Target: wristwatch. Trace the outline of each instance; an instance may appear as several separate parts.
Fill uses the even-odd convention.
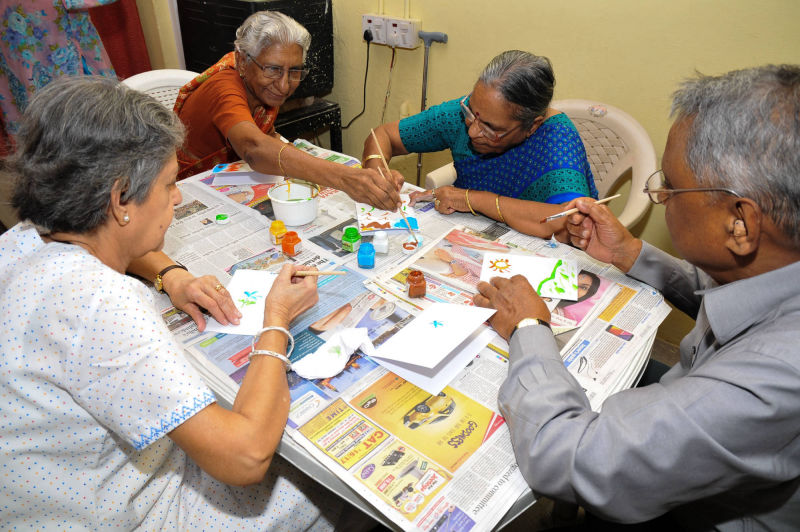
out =
[[[552,330],[550,324],[546,321],[541,319],[535,318],[526,318],[521,320],[520,320],[514,328],[512,332],[512,336],[518,329],[534,325],[543,325]]]
[[[158,292],[164,292],[163,287],[163,276],[172,269],[179,268],[189,271],[183,264],[177,263],[166,267],[159,272],[156,276],[153,282],[154,286]]]

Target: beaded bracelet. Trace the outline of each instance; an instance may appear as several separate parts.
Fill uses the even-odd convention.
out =
[[[505,220],[501,211],[499,204],[500,195],[498,194],[496,197],[496,206],[497,212],[502,223],[505,223]]]
[[[287,372],[291,370],[291,363],[289,359],[284,355],[274,351],[270,350],[252,350],[248,356],[248,363],[253,356],[268,356],[276,358],[282,361]]]
[[[477,216],[477,215],[471,206],[469,199],[469,189],[465,189],[465,197],[467,205],[469,209],[473,216]]]
[[[262,334],[267,331],[274,330],[282,332],[287,336],[288,340],[288,346],[286,356],[289,359],[294,347],[294,339],[292,335],[288,330],[283,327],[277,326],[267,326],[258,331],[253,337],[251,346],[251,350],[255,350],[255,344]]]

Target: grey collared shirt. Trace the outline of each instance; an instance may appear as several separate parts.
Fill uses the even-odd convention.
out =
[[[563,365],[553,336],[545,326],[524,327],[511,337],[511,367],[499,395],[500,408],[509,423],[514,449],[522,473],[535,492],[584,505],[598,516],[621,522],[642,522],[670,512],[693,529],[745,530],[791,530],[800,528],[800,262],[752,278],[718,286],[702,271],[646,244],[629,274],[661,290],[672,304],[697,319],[695,328],[681,341],[681,362],[666,373],[658,384],[619,392],[605,401],[601,413],[592,412],[580,387]]]

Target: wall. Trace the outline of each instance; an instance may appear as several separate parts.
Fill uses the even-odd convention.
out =
[[[421,19],[423,30],[448,33],[449,43],[430,46],[427,98],[428,106],[468,93],[481,69],[499,51],[516,48],[550,57],[557,75],[556,98],[588,98],[618,106],[636,117],[648,132],[660,157],[668,133],[670,95],[680,81],[697,71],[710,74],[767,63],[800,62],[800,39],[797,35],[800,5],[796,0],[602,0],[565,0],[560,2],[533,0],[333,0],[335,65],[335,84],[330,99],[340,103],[345,124],[361,110],[366,52],[360,25],[362,13],[377,13],[382,6],[386,15],[403,16],[408,5],[412,17]],[[388,100],[390,48],[374,45],[370,49],[366,112],[344,132],[344,152],[360,156],[369,128],[379,124],[386,100],[385,121],[399,119],[402,107],[413,113],[420,109],[424,49],[397,50]],[[656,206],[634,232],[661,248],[674,253],[663,219],[663,208]],[[660,337],[675,344],[693,322],[675,310],[660,329]],[[413,182],[416,175],[416,155],[396,159],[391,164]],[[446,154],[424,155],[422,175],[450,160]],[[161,23],[161,40],[170,46],[169,24]],[[165,56],[164,67],[177,67],[177,59]],[[141,4],[160,4],[163,0],[137,0]]]

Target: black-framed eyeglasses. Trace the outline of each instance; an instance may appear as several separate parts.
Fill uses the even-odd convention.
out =
[[[686,192],[720,192],[729,194],[740,198],[744,196],[731,189],[715,187],[706,187],[677,189],[669,188],[666,178],[662,170],[658,170],[652,174],[648,178],[643,192],[646,193],[651,201],[656,204],[663,204],[675,194]]]
[[[251,54],[247,53],[247,57],[261,70],[265,78],[272,79],[282,79],[284,72],[288,72],[288,80],[295,82],[299,82],[303,80],[307,77],[309,70],[305,68],[291,68],[287,70],[284,67],[276,65],[261,65]]]
[[[460,103],[461,112],[468,127],[471,126],[473,122],[477,122],[479,130],[486,138],[493,142],[499,141],[500,139],[521,126],[521,123],[504,132],[500,133],[495,132],[492,128],[487,125],[477,116],[473,113],[466,103],[466,101],[469,97],[469,95],[463,98]]]

